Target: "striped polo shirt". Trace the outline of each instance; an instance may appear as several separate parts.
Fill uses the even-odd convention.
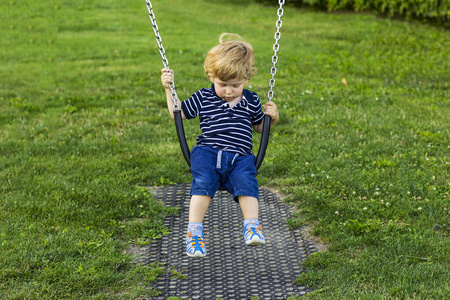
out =
[[[182,102],[182,109],[187,119],[191,119],[199,116],[202,134],[197,137],[197,146],[207,146],[244,155],[252,154],[252,125],[260,124],[262,122],[264,115],[259,97],[254,92],[244,89],[242,100],[232,108],[222,99],[215,93],[214,84],[209,88],[203,88],[195,93],[188,99]]]

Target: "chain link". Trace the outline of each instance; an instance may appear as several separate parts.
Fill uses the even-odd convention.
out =
[[[277,19],[276,26],[277,30],[275,34],[274,35],[275,42],[273,46],[274,55],[272,57],[272,66],[270,70],[271,79],[269,81],[269,89],[267,97],[268,97],[268,102],[272,100],[274,94],[273,89],[275,85],[275,76],[277,72],[277,70],[276,65],[278,61],[278,57],[277,54],[279,50],[279,45],[278,43],[281,38],[281,35],[280,30],[282,26],[282,22],[281,18],[282,18],[284,12],[283,9],[283,5],[285,4],[285,0],[279,0],[279,7],[277,11],[278,21]]]
[[[151,19],[153,29],[158,47],[162,60],[162,62],[168,73],[169,71],[170,73],[169,63],[167,59],[165,54],[165,50],[162,44],[162,41],[153,11],[152,6],[150,1],[146,0],[146,5],[148,10],[150,21]],[[169,82],[169,87],[171,91],[171,98],[174,104],[173,105],[174,110],[180,110],[177,100],[178,98],[176,93],[175,86],[173,81]]]

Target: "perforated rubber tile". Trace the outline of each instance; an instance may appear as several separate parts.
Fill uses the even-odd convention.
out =
[[[149,299],[164,299],[173,296],[183,299],[227,299],[240,300],[258,296],[260,300],[267,299],[284,299],[292,295],[302,295],[308,293],[308,289],[293,282],[303,271],[301,261],[317,250],[313,243],[306,240],[300,230],[294,231],[289,230],[286,220],[291,217],[290,209],[286,204],[282,203],[276,194],[267,189],[260,188],[260,220],[266,240],[266,246],[250,247],[245,245],[243,234],[243,217],[239,206],[227,191],[218,191],[211,203],[204,221],[204,237],[208,255],[203,258],[190,258],[185,253],[185,239],[190,197],[188,184],[170,186],[154,190],[155,196],[163,201],[166,206],[179,208],[179,214],[166,218],[165,225],[171,230],[170,234],[139,249],[140,256],[136,259],[138,263],[147,264],[157,261],[164,264],[167,271],[152,287],[158,289],[162,294]],[[173,275],[171,270],[175,270],[188,277],[184,279]]]

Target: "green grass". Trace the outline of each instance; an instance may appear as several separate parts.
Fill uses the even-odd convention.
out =
[[[159,79],[162,66],[144,1],[77,1],[53,0],[42,2],[5,1],[1,3],[0,137],[0,294],[3,299],[134,299],[158,293],[145,287],[164,271],[161,265],[135,266],[126,251],[130,243],[142,244],[169,232],[162,224],[163,216],[177,212],[164,207],[143,187],[189,182],[190,176],[179,148],[173,124],[167,113],[164,92]],[[315,292],[305,298],[319,299],[448,299],[450,274],[449,153],[450,145],[449,124],[450,40],[447,31],[417,23],[379,19],[369,14],[329,14],[297,9],[287,6],[284,15],[274,102],[278,104],[281,120],[272,131],[269,148],[258,178],[262,185],[275,187],[288,196],[286,200],[299,212],[288,222],[291,227],[314,223],[313,233],[329,244],[328,251],[314,254],[303,263],[308,270],[295,281],[313,288]],[[201,66],[207,50],[216,43],[220,32],[237,32],[254,45],[259,74],[248,83],[263,98],[266,93],[271,60],[276,8],[235,1],[229,6],[226,1],[174,1],[167,3],[156,0],[153,4],[170,65],[175,71],[178,95],[182,98],[209,84]],[[188,141],[192,147],[199,132],[197,121],[185,122]],[[185,276],[171,266],[165,266],[179,279]]]

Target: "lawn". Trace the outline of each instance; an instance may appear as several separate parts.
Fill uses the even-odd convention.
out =
[[[5,299],[134,299],[158,294],[146,286],[164,272],[160,265],[136,266],[126,251],[130,244],[142,245],[170,231],[162,225],[162,218],[177,211],[164,207],[145,187],[190,182],[190,175],[180,151],[173,123],[167,111],[164,91],[160,82],[161,61],[144,1],[85,1],[50,0],[33,2],[5,1],[0,3],[1,66],[0,81],[0,298]],[[448,31],[421,23],[387,20],[368,13],[329,13],[298,9],[287,5],[284,14],[274,101],[279,106],[281,120],[272,130],[268,150],[258,177],[261,185],[278,189],[297,212],[289,222],[291,226],[314,225],[312,233],[329,245],[327,251],[314,254],[303,263],[306,270],[295,282],[315,289],[307,299],[450,299],[450,224],[449,199],[450,107],[449,103],[450,65]],[[203,70],[203,58],[222,32],[235,32],[247,39],[255,48],[258,73],[248,84],[263,100],[267,94],[277,7],[261,6],[251,1],[152,1],[170,66],[174,70],[178,96],[183,99],[210,83]],[[188,142],[192,148],[199,133],[197,120],[184,123]]]

